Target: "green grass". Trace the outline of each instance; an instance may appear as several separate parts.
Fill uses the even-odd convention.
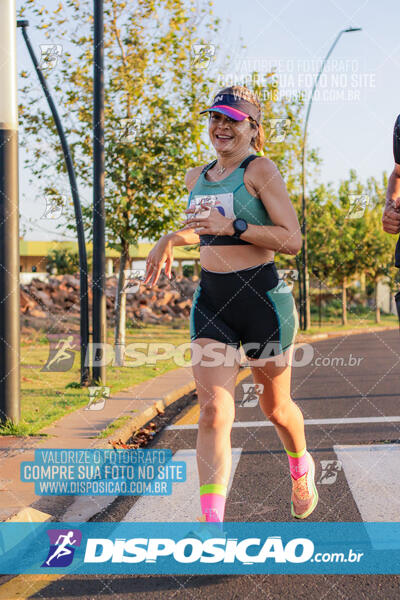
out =
[[[311,327],[305,331],[298,333],[307,334],[325,333],[337,331],[339,332],[358,329],[362,330],[365,329],[367,333],[369,327],[380,327],[384,328],[391,327],[395,328],[399,323],[397,316],[393,315],[381,315],[381,322],[376,324],[374,315],[372,315],[370,310],[365,314],[348,314],[348,322],[345,326],[341,323],[341,319],[333,318],[329,320],[322,320],[321,327],[319,327],[319,323],[314,314],[311,319]]]
[[[7,419],[0,427],[0,434],[4,436],[8,435],[11,436],[26,436],[30,434],[30,430],[28,424],[24,422],[18,424],[14,424],[11,420]]]
[[[50,425],[58,419],[86,405],[89,399],[88,389],[74,386],[80,381],[80,355],[76,351],[73,368],[66,372],[42,372],[42,368],[46,363],[48,355],[48,341],[41,331],[21,340],[21,419],[18,425],[7,423],[0,427],[0,435],[39,435],[42,429]],[[111,395],[153,378],[178,367],[172,359],[155,361],[153,365],[116,367],[109,365],[106,370],[106,385],[110,387]],[[137,329],[127,329],[126,343],[141,342],[161,342],[179,345],[190,341],[188,321],[183,324],[178,322],[173,329],[170,325],[145,325]],[[113,338],[111,328],[108,333],[107,342],[113,345]],[[185,354],[186,362],[190,359],[189,350]]]

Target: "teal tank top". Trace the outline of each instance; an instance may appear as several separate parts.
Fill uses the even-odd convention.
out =
[[[260,199],[253,196],[248,192],[244,184],[244,173],[248,163],[259,157],[255,155],[250,155],[231,173],[225,178],[217,182],[208,181],[205,177],[206,172],[218,161],[215,160],[204,167],[198,179],[189,196],[187,208],[194,202],[201,202],[202,198],[212,199],[212,205],[219,210],[222,215],[232,219],[243,218],[250,224],[263,225],[273,225],[268,213]],[[247,245],[251,243],[229,235],[200,235],[200,246],[207,245]]]

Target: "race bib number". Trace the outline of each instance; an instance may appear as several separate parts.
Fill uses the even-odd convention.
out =
[[[228,193],[212,195],[195,195],[190,205],[195,205],[195,216],[201,218],[205,218],[209,216],[211,207],[217,208],[222,215],[228,218],[236,218],[233,208],[233,192]]]

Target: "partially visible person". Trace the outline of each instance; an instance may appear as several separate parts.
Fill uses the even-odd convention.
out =
[[[386,198],[386,202],[383,214],[382,221],[384,231],[391,234],[396,234],[400,233],[400,114],[395,123],[393,135],[393,140],[394,168],[389,178]]]
[[[400,233],[400,114],[395,123],[393,135],[393,140],[394,168],[389,178],[386,198],[386,202],[383,214],[382,221],[384,231],[391,234],[396,234]],[[395,266],[400,269],[400,236],[396,244],[395,255]],[[396,307],[400,323],[400,289],[395,295]]]

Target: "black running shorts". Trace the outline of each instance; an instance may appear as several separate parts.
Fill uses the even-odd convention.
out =
[[[190,316],[190,330],[191,340],[202,338],[210,338],[237,348],[242,344],[245,356],[249,358],[265,358],[281,354],[293,344],[298,327],[298,318],[293,296],[289,286],[279,277],[274,261],[246,269],[224,273],[215,273],[202,268],[200,282],[193,295],[193,301]]]

